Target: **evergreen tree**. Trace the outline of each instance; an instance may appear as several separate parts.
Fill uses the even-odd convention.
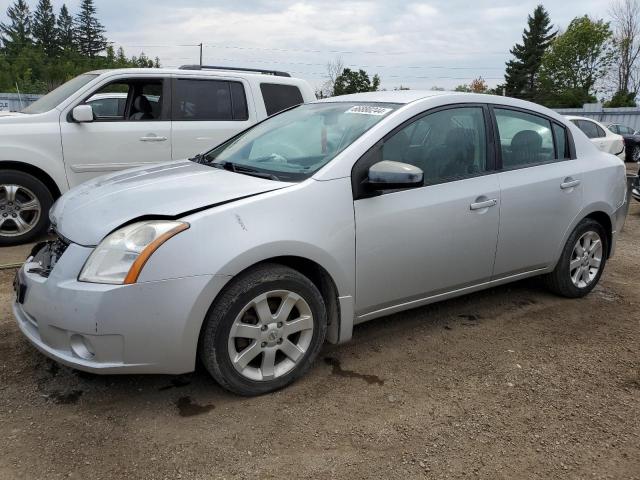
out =
[[[80,7],[80,11],[76,17],[75,22],[75,31],[77,44],[81,53],[92,58],[106,49],[108,43],[106,37],[104,36],[105,30],[104,26],[100,23],[96,16],[96,8],[93,3],[93,0],[82,0]]]
[[[58,52],[58,41],[56,27],[56,21],[51,2],[51,0],[39,0],[34,14],[32,27],[34,40],[35,44],[43,50],[47,56],[54,57]]]
[[[7,10],[8,23],[0,23],[0,39],[3,47],[7,54],[11,56],[16,55],[24,48],[31,44],[31,16],[29,8],[25,0],[17,0]]]
[[[65,4],[63,4],[57,19],[57,43],[63,54],[69,54],[77,50],[74,38],[74,27],[73,20]]]
[[[532,15],[528,15],[528,26],[523,30],[522,44],[516,44],[509,52],[516,58],[508,61],[506,65],[505,81],[506,95],[536,101],[538,74],[544,53],[554,38],[557,32],[551,32],[553,27],[550,21],[549,14],[542,5],[538,5]]]

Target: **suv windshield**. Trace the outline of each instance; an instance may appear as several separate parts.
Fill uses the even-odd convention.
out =
[[[337,102],[335,103],[319,103],[300,105],[268,119],[205,154],[201,159],[206,163],[213,162],[213,166],[226,168],[242,173],[261,173],[268,177],[284,181],[300,181],[306,179],[329,162],[370,128],[399,106],[395,104],[363,102]]]
[[[98,76],[97,74],[84,74],[76,77],[65,83],[53,90],[22,110],[22,113],[33,114],[43,113],[51,110],[56,107],[72,94]]]

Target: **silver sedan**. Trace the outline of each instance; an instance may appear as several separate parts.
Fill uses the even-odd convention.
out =
[[[624,164],[615,156],[598,151],[578,128],[551,110],[526,102],[497,96],[435,92],[401,91],[348,95],[291,108],[255,126],[194,159],[121,172],[86,183],[64,194],[49,213],[57,238],[36,247],[16,276],[14,314],[24,335],[47,356],[74,368],[99,373],[181,373],[193,370],[198,357],[220,385],[241,395],[257,395],[286,386],[308,371],[324,342],[339,343],[350,340],[354,325],[389,314],[527,277],[541,276],[553,292],[566,297],[583,297],[596,285],[611,254],[626,213],[626,185]]]

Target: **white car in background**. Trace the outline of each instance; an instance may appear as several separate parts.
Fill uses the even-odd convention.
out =
[[[615,155],[624,161],[625,155],[624,138],[608,129],[605,125],[590,118],[575,116],[567,116],[565,117],[578,127],[591,141],[601,151]]]

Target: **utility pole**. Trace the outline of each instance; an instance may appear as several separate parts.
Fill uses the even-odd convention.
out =
[[[199,46],[200,51],[199,60],[199,64],[201,68],[203,64],[203,43],[200,43]]]

